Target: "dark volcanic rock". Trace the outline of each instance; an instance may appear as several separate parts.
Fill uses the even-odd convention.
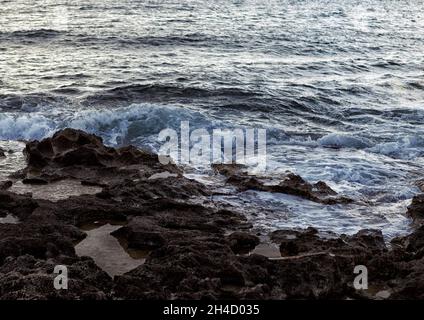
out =
[[[97,267],[91,259],[67,258],[60,257],[56,259],[41,260],[35,258],[31,255],[24,255],[17,257],[8,257],[0,267],[0,300],[18,300],[26,299],[30,300],[65,299],[79,299],[102,300],[107,299],[110,294],[111,286],[111,280],[109,276]],[[53,273],[56,265],[66,265],[68,269],[69,280],[68,283],[68,290],[56,290],[54,287],[54,278],[58,275]]]
[[[420,256],[424,256],[424,225],[422,225],[416,229],[413,233],[405,237],[396,238],[392,240],[392,243],[396,245],[401,246],[408,252],[416,253]]]
[[[227,176],[227,183],[234,185],[241,191],[250,190],[258,190],[260,191],[282,193],[298,196],[309,200],[325,204],[349,203],[354,200],[340,196],[324,182],[320,181],[314,184],[309,183],[299,176],[292,173],[287,173],[286,176],[276,182],[275,178],[251,176],[246,173],[244,166],[233,164],[226,165],[220,164],[213,165],[214,171]]]
[[[0,191],[2,190],[6,190],[10,188],[13,184],[13,182],[9,180],[5,181],[0,181]]]
[[[235,227],[245,219],[234,213],[232,216],[226,215],[222,216],[220,211],[216,211],[199,205],[193,205],[181,203],[175,201],[161,199],[145,205],[142,215],[138,217],[134,217],[128,222],[126,226],[114,232],[114,235],[120,238],[124,238],[128,244],[128,247],[136,249],[156,249],[183,239],[194,239],[198,237],[223,234],[226,227]]]
[[[1,148],[0,149],[0,159],[2,157],[6,157],[6,151]]]
[[[73,256],[74,254],[74,243],[86,237],[79,229],[71,225],[65,225],[56,220],[55,217],[41,210],[39,210],[17,224],[0,224],[0,232],[1,236],[0,243],[0,262],[10,256],[18,256],[28,254],[41,259],[45,259],[63,254]]]
[[[21,219],[25,219],[26,218],[33,213],[35,209],[39,207],[39,204],[33,199],[26,196],[17,195],[6,191],[0,191],[0,209],[5,211],[16,216]]]
[[[45,139],[41,141],[32,141],[27,144],[24,152],[29,166],[24,170],[23,174],[30,174],[32,179],[35,178],[33,174],[38,173],[39,177],[46,180],[54,180],[66,178],[78,178],[88,180],[103,178],[107,177],[112,178],[117,176],[125,170],[132,172],[134,174],[138,171],[146,171],[151,174],[167,170],[168,172],[180,173],[180,170],[174,165],[170,164],[165,166],[159,163],[157,155],[144,151],[138,149],[132,146],[125,147],[118,149],[111,148],[104,145],[101,138],[76,129],[66,129],[56,133],[53,137]]]
[[[424,179],[420,179],[422,180],[418,180],[416,183],[416,184],[421,191],[424,192]]]
[[[320,238],[316,229],[310,228],[298,231],[290,230],[275,231],[272,235],[274,241],[281,241],[280,249],[285,261],[300,261],[304,263],[310,258],[318,259],[315,265],[311,265],[307,267],[327,269],[332,265],[324,259],[330,258],[337,260],[334,271],[338,276],[339,281],[328,285],[333,288],[328,293],[330,298],[338,289],[344,288],[339,294],[339,298],[343,294],[352,298],[381,299],[377,289],[385,293],[383,297],[393,299],[420,299],[424,297],[422,289],[424,276],[424,230],[422,226],[408,236],[392,240],[393,250],[387,250],[380,231],[370,230],[362,230],[352,236],[344,236],[329,238]],[[352,290],[352,276],[351,272],[356,265],[364,265],[368,268],[370,289],[374,292]],[[314,285],[307,280],[299,282],[300,287],[307,283],[307,288]],[[301,269],[293,268],[301,273]],[[300,296],[304,297],[305,292]],[[325,280],[329,280],[328,275]]]
[[[23,185],[24,184],[37,185],[47,185],[48,183],[49,182],[44,179],[40,178],[26,178],[22,180]]]
[[[11,193],[4,192],[0,194],[0,204],[1,210],[5,210],[20,218],[20,224],[0,224],[0,299],[104,299],[109,295],[112,285],[111,279],[101,270],[97,267],[91,259],[83,259],[76,256],[74,248],[75,243],[83,239],[86,235],[72,224],[65,224],[58,219],[54,213],[41,206],[34,200],[25,196],[18,196]],[[53,283],[54,277],[53,270],[56,265],[64,265],[68,267],[69,283],[71,290],[55,290]],[[56,208],[57,213],[61,210]]]
[[[248,252],[252,250],[260,243],[260,239],[256,236],[252,234],[244,232],[235,232],[228,236],[228,240],[230,241],[230,246],[232,250],[236,253],[244,253]]]
[[[28,165],[32,167],[42,168],[48,165],[52,165],[57,164],[65,166],[76,165],[101,166],[113,160],[113,156],[116,155],[116,150],[104,147],[101,138],[78,130],[66,129],[57,133],[51,138],[47,138],[40,142],[34,141],[28,143],[24,152],[27,158]]]
[[[341,235],[340,237],[335,235],[331,238],[324,238],[320,237],[317,230],[313,228],[299,231],[293,230],[282,230],[272,233],[271,238],[274,242],[280,243],[280,249],[282,256],[294,256],[303,254],[318,253],[323,252],[337,254],[362,255],[371,255],[387,251],[382,233],[377,230],[362,230],[352,236]]]
[[[422,224],[424,220],[424,194],[419,194],[414,197],[411,204],[408,208],[408,210],[407,215],[411,217],[414,221],[414,222],[418,224]]]
[[[177,166],[160,164],[156,155],[130,147],[115,149],[104,146],[100,138],[77,130],[66,129],[45,140],[29,142],[25,150],[29,166],[23,170],[21,176],[25,183],[36,185],[67,178],[75,179],[85,186],[100,186],[102,191],[94,195],[82,195],[55,202],[34,199],[29,195],[18,195],[4,190],[0,190],[0,216],[13,215],[20,219],[18,224],[0,224],[0,299],[298,299],[377,299],[377,290],[385,290],[385,297],[404,299],[423,298],[424,268],[423,227],[419,227],[409,236],[395,239],[390,249],[386,248],[381,231],[363,230],[352,236],[319,232],[313,228],[302,230],[280,230],[271,234],[271,239],[280,245],[281,257],[272,260],[257,254],[249,254],[259,243],[259,239],[249,231],[251,225],[242,214],[219,206],[208,196],[214,192],[198,182],[185,178]],[[124,225],[113,233],[125,249],[139,249],[148,251],[146,262],[128,273],[111,278],[97,266],[91,258],[77,256],[73,247],[87,235],[77,227],[103,221],[113,221]],[[291,173],[279,179],[249,176],[244,171],[246,167],[235,165],[215,165],[214,169],[227,177],[227,182],[237,187],[239,191],[250,189],[291,194],[324,204],[347,202],[351,200],[339,196],[324,182],[312,184]],[[354,268],[360,264],[368,267],[370,291],[353,290]],[[57,290],[53,288],[54,268],[57,264],[69,267],[69,290]],[[408,212],[418,223],[422,217],[422,196],[416,196]]]
[[[245,280],[240,270],[240,266],[231,250],[220,237],[210,237],[181,240],[153,252],[149,257],[144,265],[130,272],[123,276],[117,277],[115,290],[117,295],[126,299],[177,298],[185,299],[190,298],[198,299],[203,298],[212,299],[222,297],[226,295],[224,286],[244,287]]]
[[[326,254],[314,255],[289,259],[272,261],[261,255],[238,256],[231,250],[229,241],[219,237],[198,237],[190,239],[176,241],[152,252],[144,265],[116,279],[116,285],[115,289],[117,296],[127,299],[175,298],[180,299],[238,299],[339,298],[346,297],[352,294],[352,290],[349,286],[354,265],[354,261],[351,257],[333,256]]]

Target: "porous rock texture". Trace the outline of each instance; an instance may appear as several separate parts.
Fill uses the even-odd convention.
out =
[[[0,216],[13,215],[19,219],[18,223],[0,223],[0,299],[348,299],[424,299],[424,227],[419,224],[423,214],[423,197],[417,195],[407,213],[416,221],[416,227],[410,236],[394,239],[390,245],[386,244],[379,230],[362,230],[352,236],[322,233],[312,227],[302,230],[279,230],[272,233],[269,240],[279,245],[281,258],[270,259],[262,255],[249,253],[261,242],[241,211],[221,207],[209,199],[213,191],[198,182],[185,178],[181,169],[172,164],[162,165],[154,154],[131,147],[115,149],[105,146],[100,138],[78,130],[65,129],[42,141],[28,141],[25,151],[28,164],[26,168],[14,176],[33,184],[49,183],[64,179],[74,179],[84,185],[100,186],[103,190],[97,194],[76,196],[55,202],[32,198],[31,194],[20,195],[7,191],[8,187],[0,187]],[[95,264],[90,257],[76,256],[75,245],[87,235],[79,227],[96,221],[119,221],[123,226],[112,233],[130,250],[149,250],[145,263],[125,274],[112,278]],[[235,192],[248,189],[288,193],[327,205],[351,201],[338,195],[323,182],[312,184],[289,172],[285,179],[272,186],[257,177],[248,176],[238,166],[215,166],[216,173],[227,176],[227,182],[237,187]],[[369,290],[354,290],[354,269],[358,265],[366,265],[369,272]],[[66,265],[69,270],[68,290],[56,290],[53,285],[55,265]],[[173,173],[157,179],[148,179],[154,175],[163,172]]]

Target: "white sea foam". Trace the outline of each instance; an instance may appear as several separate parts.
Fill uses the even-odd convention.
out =
[[[318,142],[321,146],[330,147],[341,148],[343,147],[361,149],[366,148],[372,146],[372,142],[365,138],[356,137],[348,135],[332,133],[323,137],[318,140]]]
[[[385,155],[393,158],[404,159],[413,159],[418,158],[424,156],[424,137],[414,135],[416,136],[408,136],[404,137],[397,141],[378,144],[375,146],[369,149],[369,151]]]
[[[417,190],[413,183],[414,179],[418,179],[422,171],[416,159],[423,156],[424,139],[417,135],[393,137],[394,141],[373,143],[374,139],[370,139],[350,134],[331,133],[319,139],[306,135],[292,136],[280,128],[270,128],[267,152],[268,173],[275,174],[289,170],[301,175],[310,182],[325,181],[338,192],[361,201],[368,201],[373,206],[327,207],[291,197],[272,196],[272,199],[265,195],[250,197],[247,201],[257,205],[283,208],[287,205],[291,210],[278,210],[279,214],[289,213],[288,223],[279,220],[280,216],[262,217],[254,220],[260,225],[266,225],[274,229],[283,225],[300,226],[314,225],[340,232],[350,232],[366,226],[381,227],[392,237],[397,231],[404,232],[407,228],[407,220],[402,218],[408,204]],[[172,106],[146,103],[111,109],[87,109],[53,108],[41,107],[31,112],[0,113],[0,140],[41,139],[51,135],[58,130],[67,127],[81,129],[101,136],[109,146],[133,144],[158,150],[157,134],[164,128],[179,130],[182,121],[190,121],[190,129],[203,128],[210,130],[217,128],[237,128],[237,121],[225,121],[207,116],[206,112]],[[375,219],[368,219],[366,215],[376,215]],[[9,160],[8,156],[2,163]]]
[[[212,127],[213,123],[200,113],[186,109],[163,105],[141,104],[135,104],[127,107],[108,109],[64,109],[60,110],[55,109],[53,114],[48,108],[41,108],[32,112],[8,113],[0,113],[0,140],[38,140],[50,136],[58,130],[68,127],[82,130],[102,136],[107,144],[112,145],[135,143],[140,139],[156,136],[163,128],[178,128],[182,120],[189,121],[199,127]]]
[[[219,200],[235,207],[243,206],[248,215],[249,219],[257,226],[266,231],[284,228],[306,228],[312,226],[324,231],[331,231],[341,234],[353,234],[361,229],[368,228],[380,229],[387,238],[390,239],[400,234],[407,234],[410,230],[410,223],[408,218],[403,214],[409,201],[401,201],[395,204],[380,206],[366,206],[361,204],[341,205],[337,205],[329,206],[309,201],[302,198],[284,194],[250,191],[248,191],[236,196],[222,196],[218,197]]]

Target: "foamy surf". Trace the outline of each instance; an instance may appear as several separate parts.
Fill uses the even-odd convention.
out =
[[[277,201],[281,207],[291,207],[293,212],[288,223],[277,214],[254,220],[258,226],[277,228],[283,225],[294,226],[304,226],[313,225],[338,232],[353,232],[367,226],[382,228],[389,237],[407,231],[407,220],[403,215],[409,202],[418,191],[414,183],[420,176],[422,165],[418,160],[424,150],[422,139],[414,136],[401,137],[397,142],[376,143],[373,139],[344,133],[334,133],[300,138],[281,128],[266,126],[264,122],[261,127],[267,129],[267,174],[278,174],[289,170],[300,175],[311,182],[325,181],[335,190],[362,203],[358,206],[345,206],[329,208],[315,204],[311,207],[300,204],[298,199],[274,196],[265,202],[251,196],[246,199],[252,206]],[[214,117],[204,110],[163,104],[142,103],[121,107],[104,109],[98,108],[64,108],[41,106],[32,111],[10,112],[0,113],[0,139],[10,141],[2,143],[4,150],[14,145],[17,152],[0,159],[0,166],[3,176],[24,167],[24,158],[19,156],[24,144],[12,141],[40,139],[50,136],[58,130],[68,127],[83,130],[101,136],[109,146],[119,146],[131,144],[157,152],[161,144],[158,140],[158,133],[165,128],[178,130],[182,121],[189,121],[191,130],[202,128],[210,132],[215,128],[228,129],[247,126],[244,122],[230,121]],[[209,167],[187,166],[186,171],[198,180],[214,184]],[[382,221],[376,222],[368,217],[382,217]],[[320,221],[332,221],[328,223],[320,223]]]

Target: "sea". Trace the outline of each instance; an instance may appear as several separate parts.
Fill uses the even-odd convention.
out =
[[[353,204],[324,205],[289,195],[252,191],[215,198],[246,213],[256,227],[268,230],[314,226],[318,229],[350,234],[364,228],[380,229],[388,239],[410,232],[411,221],[405,214],[413,196],[419,192],[416,181],[423,178],[424,166],[424,2],[418,0],[149,0],[0,0],[0,141],[0,147],[18,151],[0,160],[0,176],[18,169],[23,162],[19,155],[23,140],[42,139],[63,128],[72,127],[100,135],[109,146],[133,145],[155,151],[159,149],[158,133],[167,128],[179,130],[182,121],[189,121],[191,129],[242,128],[267,129],[267,174],[273,177],[290,170],[311,182],[324,181],[339,193],[356,200]],[[208,179],[210,173],[204,168],[199,174]]]

